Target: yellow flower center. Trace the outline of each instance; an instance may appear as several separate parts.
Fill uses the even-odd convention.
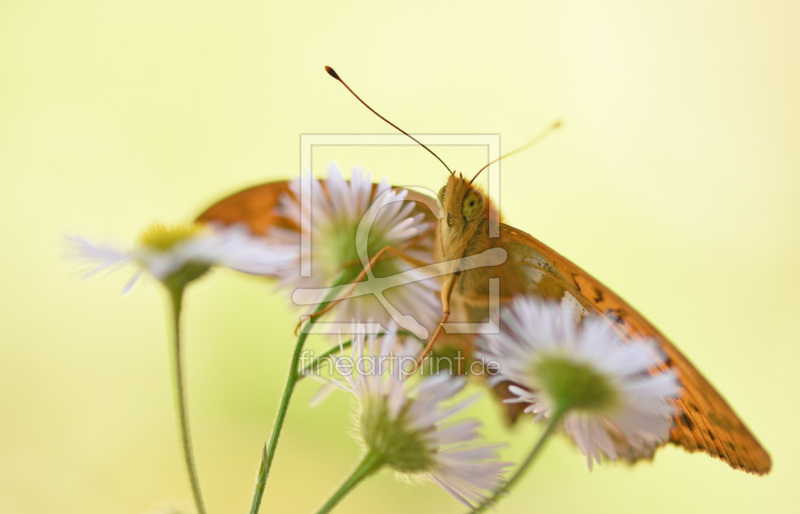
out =
[[[177,243],[189,239],[202,231],[205,227],[198,223],[187,223],[168,225],[156,223],[142,231],[139,237],[139,243],[144,246],[152,249],[164,252],[168,251]]]

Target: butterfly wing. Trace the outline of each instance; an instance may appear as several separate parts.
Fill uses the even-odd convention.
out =
[[[523,291],[556,298],[568,297],[588,311],[598,314],[614,326],[623,338],[646,337],[656,338],[667,359],[667,365],[676,370],[683,386],[682,394],[676,402],[679,411],[670,434],[670,441],[692,451],[702,451],[721,458],[735,468],[759,474],[766,474],[771,469],[771,458],[723,398],[681,352],[640,314],[612,291],[576,265],[530,235],[502,223],[499,244],[508,250],[509,260],[498,273],[502,276],[513,276],[516,284],[506,285],[509,293]],[[272,227],[300,230],[297,226],[279,215],[277,208],[283,195],[293,195],[286,180],[251,187],[229,196],[209,207],[196,220],[203,222],[213,222],[225,224],[245,223],[254,234],[267,234]],[[415,212],[422,212],[428,221],[435,220],[426,200],[418,193],[409,190],[407,199],[418,203]]]
[[[590,312],[596,313],[613,325],[625,340],[635,337],[655,338],[666,357],[666,365],[675,370],[683,386],[681,396],[675,401],[679,410],[670,433],[670,441],[691,451],[702,451],[722,459],[734,468],[765,475],[771,469],[771,460],[769,455],[720,394],[697,369],[667,338],[626,302],[604,285],[573,263],[525,232],[503,224],[500,233],[501,244],[507,249],[511,265],[527,269],[532,288],[544,295],[562,298],[567,294]]]
[[[236,223],[245,223],[254,234],[264,235],[273,227],[278,226],[299,231],[297,226],[278,214],[277,208],[283,196],[291,194],[288,181],[277,181],[244,189],[221,200],[209,207],[197,217],[196,221],[209,223],[211,222],[229,225]]]

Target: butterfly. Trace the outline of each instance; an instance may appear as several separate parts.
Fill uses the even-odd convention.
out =
[[[491,313],[490,299],[497,296],[501,304],[520,294],[572,302],[580,312],[599,316],[613,327],[625,341],[640,337],[655,339],[666,358],[663,367],[674,369],[683,387],[680,397],[675,400],[677,410],[668,441],[692,452],[701,451],[721,459],[734,468],[761,475],[768,473],[771,467],[771,457],[721,395],[677,347],[626,301],[574,263],[524,231],[501,222],[498,209],[482,190],[462,175],[451,171],[438,196],[443,211],[438,219],[433,216],[418,192],[409,191],[408,200],[417,202],[415,210],[424,214],[434,230],[436,262],[453,261],[494,249],[504,249],[508,258],[501,264],[461,270],[454,269],[442,276],[443,321],[480,323]],[[198,221],[226,224],[243,223],[254,233],[264,235],[275,227],[299,231],[299,227],[289,223],[276,211],[281,197],[291,193],[286,180],[251,187],[223,199],[209,207],[198,217]],[[445,334],[440,323],[430,342],[437,339],[456,346],[470,348],[474,334]],[[338,80],[365,105],[334,71],[326,67],[329,74]],[[378,114],[367,105],[370,110],[402,132],[407,133]],[[491,291],[491,283],[499,284],[499,290]],[[506,394],[502,388],[497,392],[501,397]]]

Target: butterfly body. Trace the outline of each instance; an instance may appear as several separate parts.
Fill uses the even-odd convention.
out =
[[[443,216],[438,220],[436,234],[435,257],[438,262],[457,262],[462,258],[479,255],[491,249],[502,248],[508,253],[502,238],[493,236],[501,225],[499,211],[492,201],[479,189],[473,186],[463,177],[457,174],[452,174],[438,196],[443,208]],[[491,292],[490,279],[499,279],[499,296],[506,299],[523,292],[529,287],[522,271],[510,261],[506,259],[502,264],[475,268],[463,271],[453,277],[447,276],[442,277],[445,281],[451,278],[454,282],[452,300],[472,307],[474,314],[466,317],[465,321],[477,323],[485,319],[488,314],[488,297]],[[486,306],[486,309],[475,311],[477,305]],[[471,215],[464,214],[465,209],[471,211]]]

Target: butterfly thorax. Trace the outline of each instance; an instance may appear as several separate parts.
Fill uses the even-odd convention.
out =
[[[502,245],[500,237],[490,237],[492,224],[500,224],[500,215],[497,208],[483,191],[471,184],[461,175],[453,174],[439,193],[439,197],[445,213],[438,222],[437,241],[437,261],[453,261],[454,269],[458,260],[466,257],[479,255],[488,250]],[[505,266],[501,266],[480,267],[459,273],[456,279],[454,290],[460,297],[471,296],[487,297],[490,278],[508,274],[510,270]],[[509,277],[503,284],[513,284],[514,280]]]

